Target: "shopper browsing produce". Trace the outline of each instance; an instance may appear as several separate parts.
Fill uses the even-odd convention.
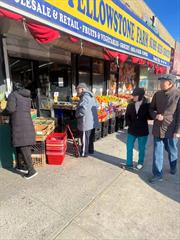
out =
[[[80,134],[81,144],[82,142],[81,151],[81,156],[84,157],[88,156],[88,154],[93,154],[94,152],[94,140],[95,128],[99,127],[99,124],[97,110],[98,104],[95,98],[92,93],[88,90],[87,85],[84,83],[80,83],[77,87],[77,93],[80,98],[80,99],[77,106],[76,114],[77,122],[77,126]]]
[[[35,145],[35,132],[30,112],[31,110],[31,104],[30,91],[26,89],[24,89],[22,85],[19,83],[14,83],[14,91],[9,95],[6,109],[4,110],[4,114],[8,114],[10,115],[10,119],[12,132],[12,143],[15,148],[16,148],[17,154],[17,162],[16,169],[19,173],[20,172],[27,174],[24,176],[27,180],[37,175],[37,173],[34,168],[32,163],[31,152],[31,145]],[[24,169],[24,165],[22,165],[22,161],[21,157],[22,157],[25,164],[25,168]]]

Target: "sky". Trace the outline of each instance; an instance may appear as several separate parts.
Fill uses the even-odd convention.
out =
[[[158,18],[161,22],[166,28],[171,35],[176,41],[180,42],[180,0],[145,0],[146,4],[148,5]]]

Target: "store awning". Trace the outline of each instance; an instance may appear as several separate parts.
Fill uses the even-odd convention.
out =
[[[43,44],[48,43],[60,37],[60,32],[58,31],[41,24],[38,23],[38,22],[25,18],[22,16],[18,14],[16,14],[10,11],[0,8],[0,17],[4,17],[17,21],[22,21],[30,32],[36,41]]]
[[[105,60],[109,60],[114,58],[118,58],[121,63],[122,61],[122,63],[126,61],[127,61],[128,57],[128,55],[123,53],[118,52],[110,50],[106,48],[104,48],[104,58]]]

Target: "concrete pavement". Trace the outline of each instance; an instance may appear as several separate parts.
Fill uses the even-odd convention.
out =
[[[125,145],[126,139],[126,132],[122,131],[111,135],[97,142],[96,143],[96,154],[87,158],[75,158],[67,155],[63,166],[49,166],[38,169],[39,175],[31,180],[25,180],[19,175],[11,172],[5,169],[0,169],[0,240],[10,239],[49,240],[66,240],[97,239],[128,240],[135,239],[140,240],[151,239],[174,240],[179,239],[180,233],[180,174],[179,165],[177,175],[173,176],[169,174],[169,168],[167,158],[167,154],[164,169],[164,182],[153,185],[148,184],[148,179],[151,174],[152,156],[152,137],[149,138],[146,160],[144,168],[140,171],[126,171],[118,166],[125,161],[126,151]],[[137,150],[134,151],[135,160],[137,160]]]

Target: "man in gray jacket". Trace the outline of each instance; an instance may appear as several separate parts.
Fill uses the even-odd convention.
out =
[[[177,143],[180,136],[180,92],[174,85],[176,80],[175,76],[169,74],[165,74],[158,78],[160,81],[160,88],[162,89],[154,94],[150,107],[150,112],[151,116],[154,120],[153,130],[152,132],[154,136],[154,144],[153,163],[153,167],[152,169],[154,177],[150,179],[150,183],[154,183],[158,181],[162,181],[163,173],[162,168],[163,170],[163,151],[164,147],[168,153],[170,166],[170,173],[175,175],[176,171],[176,167],[178,158],[178,154]]]
[[[81,144],[82,142],[81,151],[81,157],[85,157],[89,154],[93,154],[94,152],[94,137],[95,129],[99,126],[97,110],[98,106],[97,102],[93,95],[90,91],[88,91],[87,85],[84,83],[80,83],[77,87],[77,93],[80,98],[80,100],[77,106],[76,114],[77,122],[77,126],[80,134]]]

